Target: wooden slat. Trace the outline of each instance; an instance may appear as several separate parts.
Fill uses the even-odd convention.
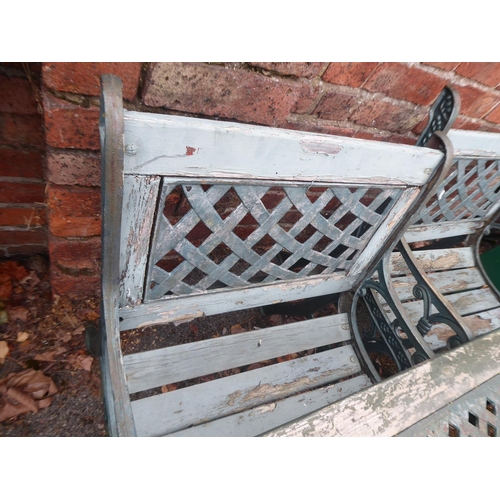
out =
[[[256,436],[280,426],[285,422],[293,420],[357,392],[371,386],[371,381],[365,374],[318,389],[280,400],[276,402],[256,407],[252,409],[180,431],[168,436],[183,437],[241,437]]]
[[[125,156],[125,173],[221,178],[268,179],[281,180],[335,182],[380,184],[406,184],[419,186],[426,182],[443,157],[443,153],[436,150],[350,138],[210,120],[132,112],[125,112],[125,145],[135,144],[137,152],[134,156]]]
[[[499,307],[500,303],[494,293],[488,288],[473,290],[447,295],[446,298],[462,317]],[[412,323],[416,324],[423,313],[423,301],[415,301],[402,304],[407,312]],[[386,305],[384,309],[392,321],[394,317],[390,312]],[[430,313],[436,313],[437,311],[433,305]]]
[[[131,308],[120,308],[120,327],[121,331],[148,326],[154,324],[188,321],[197,317],[207,316],[267,305],[341,292],[352,289],[358,276],[346,277],[344,273],[336,273],[325,277],[316,277],[291,281],[284,281],[268,285],[249,287],[243,290],[217,291],[176,298],[167,298],[154,301]]]
[[[448,136],[452,142],[454,150],[455,157],[500,157],[500,147],[499,134],[495,133],[474,131],[456,130],[449,130]]]
[[[394,436],[439,410],[500,373],[500,331],[496,331],[488,335],[481,337],[458,348],[425,362],[329,406],[293,423],[265,435],[272,436]]]
[[[486,283],[482,274],[476,267],[471,268],[454,270],[426,274],[440,292],[445,295],[450,293],[469,290],[484,286]],[[402,302],[415,299],[412,292],[413,288],[417,283],[416,279],[411,275],[406,276],[399,276],[392,279],[392,283],[399,298]]]
[[[138,436],[158,436],[175,432],[181,429],[282,399],[284,397],[332,383],[340,379],[360,372],[360,366],[352,346],[344,346],[339,348],[227,377],[132,402],[132,408]]]
[[[426,250],[416,250],[412,253],[423,267],[426,272],[438,271],[450,269],[455,269],[471,267],[475,266],[474,251],[470,246],[463,248],[444,249]],[[390,262],[390,270],[391,276],[396,276],[409,274],[409,270],[401,255],[397,252],[392,252]]]
[[[196,342],[124,356],[124,364],[126,372],[129,392],[132,393],[226,370],[321,346],[349,340],[351,336],[346,313],[305,321]]]
[[[150,238],[156,207],[156,201],[160,181],[160,177],[150,176],[124,176],[123,195],[124,205],[122,213],[121,237],[120,274],[122,278],[120,284],[120,306],[137,305],[142,299],[145,273],[149,251]]]
[[[485,222],[477,221],[471,221],[466,220],[462,221],[452,222],[446,221],[433,224],[422,224],[410,226],[406,231],[404,236],[407,242],[410,243],[421,241],[426,241],[444,238],[473,234],[483,228]]]

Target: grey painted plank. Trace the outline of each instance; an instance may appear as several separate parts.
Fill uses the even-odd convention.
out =
[[[486,283],[482,274],[478,268],[472,267],[473,268],[459,269],[426,274],[428,277],[442,294],[447,294],[455,292],[470,290],[484,286]],[[398,276],[392,279],[392,283],[399,298],[402,302],[415,299],[412,292],[413,288],[417,283],[416,279],[411,275],[406,276]],[[383,302],[382,298],[379,299]]]
[[[372,385],[370,380],[365,374],[318,389],[293,396],[268,404],[193,427],[168,435],[172,437],[243,437],[256,436],[273,429],[288,422],[298,418],[366,388]]]
[[[397,229],[397,224],[412,208],[413,204],[420,193],[419,189],[415,188],[406,190],[403,192],[388,215],[375,234],[374,233],[369,242],[356,261],[348,274],[355,275],[362,272],[373,260],[378,252],[387,245],[388,239],[394,236],[395,229]]]
[[[475,264],[474,250],[470,247],[462,248],[427,250],[417,250],[413,251],[413,255],[423,267],[426,272],[473,267]],[[392,252],[390,262],[390,272],[392,276],[405,275],[409,274],[409,270],[407,266],[399,252]]]
[[[436,150],[335,136],[210,120],[125,111],[125,145],[134,144],[137,150],[135,155],[125,157],[125,172],[130,173],[195,177],[206,176],[218,178],[266,179],[304,181],[313,182],[317,180],[335,182],[406,184],[419,186],[426,182],[443,157],[443,153]]]
[[[477,231],[481,230],[484,224],[483,222],[463,220],[463,221],[452,222],[446,221],[433,224],[422,224],[410,226],[406,231],[404,236],[407,242],[410,243],[421,241],[427,241],[437,239],[464,235],[473,234]]]
[[[344,346],[339,348],[242,373],[132,402],[132,408],[138,436],[159,436],[175,432],[188,427],[255,407],[331,383],[360,371],[360,366],[352,346]]]
[[[144,279],[149,251],[150,236],[155,213],[160,178],[153,176],[135,176],[125,175],[123,186],[123,207],[122,212],[120,269],[122,278],[120,284],[120,306],[131,305],[136,305],[142,300],[143,296]]]
[[[197,317],[207,316],[256,307],[264,305],[280,303],[350,290],[355,284],[358,276],[346,277],[344,273],[336,273],[328,276],[294,280],[289,282],[283,281],[269,285],[249,287],[242,290],[220,291],[208,292],[182,297],[161,299],[134,307],[127,307],[120,309],[120,327],[121,331],[162,323],[188,321]]]
[[[449,130],[448,136],[452,142],[454,150],[455,157],[467,156],[492,157],[500,157],[500,134],[496,133],[475,131],[455,130]]]
[[[351,336],[346,313],[320,318],[237,334],[124,356],[124,364],[130,393],[149,389],[242,366],[317,347],[349,340]]]
[[[293,423],[265,435],[270,436],[394,436],[439,410],[500,373],[500,331],[496,331],[488,335],[481,337],[458,348],[429,360],[371,387],[346,398]]]

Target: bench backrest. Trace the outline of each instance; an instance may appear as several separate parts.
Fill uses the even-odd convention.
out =
[[[450,130],[447,134],[453,145],[454,153],[453,163],[448,176],[442,181],[434,195],[416,217],[414,222],[405,234],[405,240],[411,242],[466,235],[479,234],[497,217],[500,210],[500,134],[474,131]]]
[[[106,267],[106,252],[119,252],[115,265],[120,287],[119,304],[122,330],[157,322],[184,321],[199,316],[349,290],[372,271],[377,261],[402,232],[411,215],[441,173],[437,167],[443,168],[445,155],[438,150],[195,118],[125,111],[116,108],[121,101],[116,80],[104,78],[104,104],[108,99],[108,109],[102,121],[103,153],[105,240],[114,239],[104,250],[102,265]]]

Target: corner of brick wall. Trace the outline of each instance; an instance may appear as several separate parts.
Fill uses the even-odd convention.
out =
[[[237,63],[42,63],[44,117],[47,149],[47,184],[49,246],[52,268],[52,282],[55,293],[84,294],[98,291],[100,256],[100,158],[98,128],[99,75],[106,73],[118,74],[124,82],[124,98],[129,109],[218,119],[414,145],[425,126],[429,109],[444,86],[453,82],[462,99],[462,111],[454,127],[459,128],[500,132],[500,63],[284,63],[250,62]]]
[[[41,104],[39,95],[40,75],[40,63],[0,63],[0,256],[7,257],[26,254],[47,253],[45,186],[43,171],[43,155],[45,147],[42,123]]]
[[[101,213],[100,172],[99,111],[100,75],[109,73],[120,76],[124,84],[123,97],[134,104],[139,85],[142,63],[42,63],[42,89],[44,120],[47,150],[46,159],[48,226],[48,240],[51,265],[51,283],[54,294],[76,296],[98,295],[100,290]]]

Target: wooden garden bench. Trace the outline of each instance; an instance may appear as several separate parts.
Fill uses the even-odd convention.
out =
[[[479,256],[479,244],[484,233],[500,214],[500,134],[474,131],[449,130],[447,134],[453,145],[454,153],[453,163],[449,173],[441,182],[436,192],[414,217],[395,251],[387,253],[379,265],[375,276],[364,283],[353,300],[353,310],[357,308],[362,295],[376,327],[370,331],[353,325],[365,359],[370,359],[370,354],[384,352],[389,355],[397,365],[397,370],[401,371],[430,358],[445,349],[453,348],[500,327],[500,295],[484,271]],[[376,366],[368,361],[371,374],[376,381],[381,379]],[[440,123],[441,129],[450,127],[453,121],[448,114]],[[425,144],[425,133],[419,142]],[[352,314],[355,323],[356,314]]]
[[[124,355],[120,336],[131,329],[138,340],[144,327],[170,323],[180,323],[207,316],[353,290],[373,271],[378,261],[401,236],[410,218],[450,165],[449,140],[443,135],[435,135],[441,150],[209,120],[122,110],[121,80],[109,75],[102,77],[101,115],[102,187],[103,199],[101,362],[105,405],[110,435],[118,436],[202,435],[241,436],[261,434],[366,388],[372,383],[360,361],[346,313],[336,314],[289,324],[191,342],[185,340],[175,345]],[[275,359],[295,353],[298,357],[278,363]],[[159,388],[173,384],[177,390],[163,391]]]

